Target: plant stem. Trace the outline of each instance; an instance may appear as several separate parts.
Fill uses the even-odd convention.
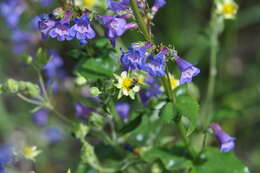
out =
[[[152,41],[151,35],[150,35],[143,19],[139,10],[138,5],[137,6],[136,0],[130,0],[131,7],[132,9],[137,23],[146,41]]]
[[[135,0],[130,0],[131,6],[132,9],[138,25],[143,34],[144,38],[147,41],[151,41],[152,43],[152,38],[148,31],[140,12],[136,2]],[[180,134],[181,138],[185,144],[187,149],[189,152],[192,158],[195,160],[197,156],[197,154],[191,145],[186,135],[185,134],[185,129],[183,124],[181,121],[181,117],[180,115],[178,119],[176,122],[177,127]],[[170,101],[175,102],[175,99],[173,94],[172,91],[170,83],[170,78],[168,73],[168,69],[166,69],[167,76],[161,78],[161,80],[165,90],[165,92],[167,96]]]
[[[185,133],[185,129],[183,123],[181,121],[181,117],[183,116],[179,115],[176,119],[175,122],[177,126],[180,136],[186,147],[189,152],[190,156],[191,154],[192,159],[194,159],[195,160],[197,156],[197,154],[194,149],[190,144],[189,140],[186,135]]]
[[[23,100],[31,104],[38,105],[42,105],[42,103],[37,101],[31,100],[33,99],[28,98],[22,94],[20,93],[18,93],[17,96]]]
[[[44,82],[42,75],[40,71],[38,71],[38,76],[40,85],[45,99],[48,100],[48,93],[46,88]]]

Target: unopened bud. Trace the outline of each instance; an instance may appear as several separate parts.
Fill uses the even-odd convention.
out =
[[[102,130],[104,124],[104,120],[103,116],[102,116],[98,114],[93,112],[89,117],[89,121],[91,125],[99,130]]]
[[[93,96],[97,96],[102,93],[97,87],[91,87],[89,90],[90,95]]]

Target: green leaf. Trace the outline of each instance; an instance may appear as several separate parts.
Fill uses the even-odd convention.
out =
[[[48,60],[48,56],[46,52],[47,51],[45,51],[41,48],[39,48],[36,53],[36,65],[40,68],[41,68],[47,64]]]
[[[114,60],[113,62],[112,58],[109,57],[107,58],[90,58],[85,61],[81,64],[80,63],[79,67],[75,70],[83,76],[89,79],[94,79],[94,80],[98,79],[102,79],[106,78],[113,77],[113,72]]]
[[[146,162],[151,163],[157,160],[160,160],[163,164],[165,168],[166,169],[170,171],[182,169],[191,167],[192,166],[192,162],[191,161],[186,159],[186,158],[170,154],[169,152],[159,149],[151,149],[145,152],[141,153],[141,158],[146,161]]]
[[[169,124],[167,123],[171,123],[177,114],[177,111],[175,105],[173,104],[175,103],[169,102],[165,104],[163,108],[162,108],[160,113],[160,117],[163,122]]]
[[[187,95],[188,93],[188,85],[186,84],[182,84],[184,85],[179,85],[178,87],[174,89],[174,93],[176,97],[183,95]]]
[[[192,173],[249,173],[249,171],[247,167],[231,152],[227,153],[220,152],[218,149],[214,148],[209,148],[204,154],[205,158],[205,162],[202,163],[198,165],[195,165],[191,172]]]
[[[176,98],[176,104],[175,102],[176,108],[177,108],[179,113],[189,119],[190,123],[189,127],[187,131],[187,136],[191,134],[194,130],[196,127],[197,116],[199,112],[199,105],[197,101],[197,100],[190,96],[186,96],[182,95]]]
[[[120,130],[120,133],[125,134],[132,131],[140,125],[142,120],[142,115],[140,115],[133,120]]]

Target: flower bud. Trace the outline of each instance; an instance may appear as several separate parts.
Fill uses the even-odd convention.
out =
[[[6,83],[7,90],[12,93],[14,93],[18,92],[19,88],[18,82],[12,79],[8,79]]]
[[[75,130],[75,134],[77,138],[84,138],[87,134],[89,131],[89,127],[81,123],[77,125]]]
[[[151,168],[151,173],[162,173],[163,171],[159,164],[160,163],[154,163]]]
[[[82,86],[86,84],[87,82],[86,78],[82,76],[78,76],[75,81],[76,84],[80,86]]]
[[[93,112],[89,117],[89,120],[90,124],[99,130],[102,130],[104,124],[104,120],[103,116],[102,116],[98,114]]]
[[[34,97],[36,97],[40,95],[40,90],[38,86],[29,82],[26,84],[26,92],[27,92],[29,96]]]
[[[53,11],[53,15],[57,18],[61,18],[60,19],[64,17],[64,15],[65,11],[61,8],[57,8]]]
[[[89,90],[90,95],[95,97],[96,96],[97,96],[102,93],[97,87],[91,87]]]

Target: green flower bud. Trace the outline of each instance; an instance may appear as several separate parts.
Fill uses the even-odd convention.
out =
[[[88,143],[86,142],[85,141],[82,147],[81,154],[81,160],[85,163],[87,163],[94,167],[99,167],[97,166],[98,164],[98,160],[96,156],[94,151],[94,147]]]
[[[82,76],[78,76],[75,81],[76,84],[80,86],[85,85],[87,82],[86,78]]]
[[[102,130],[104,124],[104,120],[103,116],[100,115],[96,113],[91,113],[91,115],[89,117],[89,121],[91,125],[99,130]]]
[[[14,93],[18,92],[19,88],[19,86],[18,82],[12,79],[8,79],[6,83],[6,87],[9,92]]]
[[[154,163],[151,168],[151,173],[162,173],[163,172],[162,168],[161,168],[159,163]]]
[[[83,138],[87,135],[89,131],[89,127],[81,123],[77,125],[75,130],[75,134],[77,138]]]
[[[28,95],[32,97],[36,97],[40,95],[40,90],[38,86],[29,82],[26,84],[26,91]]]
[[[89,91],[90,95],[93,96],[97,96],[102,93],[97,87],[91,87]]]
[[[32,56],[29,55],[29,56],[24,57],[24,62],[29,65],[30,64],[31,64],[33,60]]]
[[[63,18],[64,17],[65,11],[61,8],[56,8],[55,10],[54,8],[53,15],[57,18]]]

